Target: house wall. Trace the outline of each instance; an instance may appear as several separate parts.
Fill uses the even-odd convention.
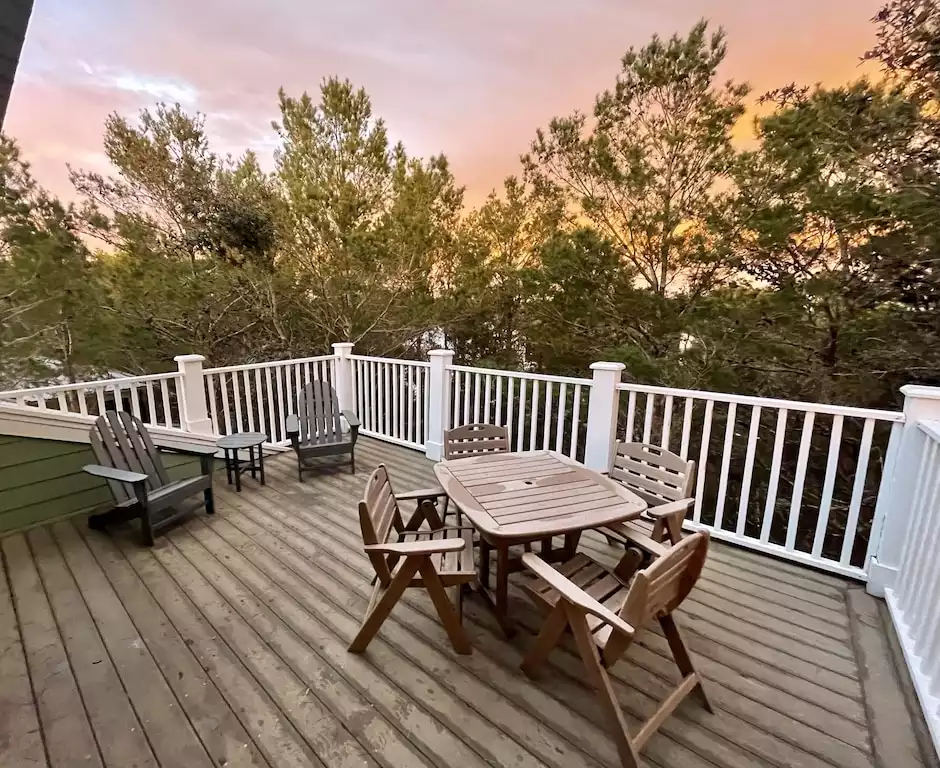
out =
[[[104,481],[86,474],[82,470],[82,465],[96,463],[89,444],[0,434],[0,535],[108,505],[112,500],[109,488]],[[199,473],[199,458],[180,454],[164,453],[163,460],[169,474],[174,480]]]
[[[33,5],[33,0],[2,0],[0,11],[0,128],[2,126],[20,55]]]

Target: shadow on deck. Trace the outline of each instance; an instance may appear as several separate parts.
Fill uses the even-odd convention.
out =
[[[465,623],[475,648],[471,657],[454,655],[425,592],[413,591],[397,606],[363,657],[345,652],[366,608],[372,575],[362,549],[355,506],[370,470],[384,461],[399,491],[430,484],[431,463],[418,453],[364,438],[358,449],[359,473],[330,469],[297,482],[292,454],[267,460],[268,486],[247,480],[238,496],[217,476],[218,515],[200,515],[145,550],[132,531],[99,535],[75,520],[4,538],[0,575],[0,766],[367,766],[610,766],[619,764],[596,697],[587,686],[571,642],[557,652],[537,685],[518,670],[541,620],[518,590],[511,608],[523,631],[506,642],[479,601],[467,599]],[[685,701],[643,751],[647,764],[665,767],[905,768],[922,764],[908,707],[898,682],[876,602],[859,585],[738,550],[713,544],[703,578],[677,614],[719,712],[709,716],[694,698]],[[677,674],[664,639],[649,629],[614,670],[616,686],[633,725],[649,716]],[[596,555],[615,554],[593,533],[581,543]]]

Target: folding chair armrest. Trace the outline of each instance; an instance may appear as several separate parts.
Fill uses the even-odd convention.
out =
[[[594,616],[627,636],[632,636],[635,631],[633,627],[577,586],[534,553],[523,553],[522,563],[531,571],[546,582],[559,593],[562,598]]]
[[[360,427],[360,421],[356,414],[349,410],[345,410],[341,412],[343,417],[345,418],[351,429]]]
[[[463,539],[453,538],[435,540],[368,545],[364,546],[366,553],[372,552],[397,554],[402,556],[415,555],[426,555],[438,553],[455,552],[464,549],[465,543]]]
[[[429,499],[436,499],[446,495],[444,489],[439,486],[435,488],[426,488],[407,491],[403,493],[395,493],[396,498],[400,501],[420,500]]]
[[[694,504],[695,498],[686,498],[683,499],[659,505],[648,507],[645,513],[654,519],[661,519],[675,515],[679,513],[686,513]]]
[[[146,474],[98,465],[84,465],[83,471],[94,476],[103,478],[107,480],[132,484],[144,483],[149,479]]]

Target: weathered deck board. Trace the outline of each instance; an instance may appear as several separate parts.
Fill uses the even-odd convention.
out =
[[[216,517],[197,516],[158,540],[152,551],[139,546],[133,531],[96,534],[74,520],[0,542],[0,766],[145,765],[290,766],[539,766],[596,768],[618,764],[597,698],[586,684],[572,641],[564,641],[537,683],[523,676],[518,666],[542,619],[517,589],[511,590],[511,609],[521,629],[512,641],[503,640],[490,613],[474,598],[466,602],[465,625],[475,649],[469,658],[455,655],[424,592],[407,592],[363,657],[345,652],[369,600],[372,573],[362,551],[355,505],[370,470],[384,461],[398,490],[433,484],[431,465],[418,453],[365,439],[357,445],[360,473],[326,469],[297,482],[291,455],[268,460],[268,486],[246,480],[243,494],[233,494],[219,477]],[[710,716],[693,700],[685,701],[643,750],[649,766],[693,768],[883,768],[865,697],[877,694],[857,658],[852,634],[858,624],[846,599],[871,600],[846,581],[715,544],[699,586],[677,615],[719,710]],[[614,686],[632,725],[649,716],[676,676],[663,636],[649,630],[613,670]],[[600,536],[587,535],[581,545],[599,558],[616,556]],[[909,763],[895,768],[918,768],[913,746]]]

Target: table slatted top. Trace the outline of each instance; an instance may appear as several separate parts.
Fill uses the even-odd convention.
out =
[[[543,450],[525,452],[484,454],[441,462],[435,466],[435,474],[447,494],[482,532],[498,537],[519,538],[553,535],[594,527],[638,517],[647,506],[641,498],[612,480],[556,452]]]

